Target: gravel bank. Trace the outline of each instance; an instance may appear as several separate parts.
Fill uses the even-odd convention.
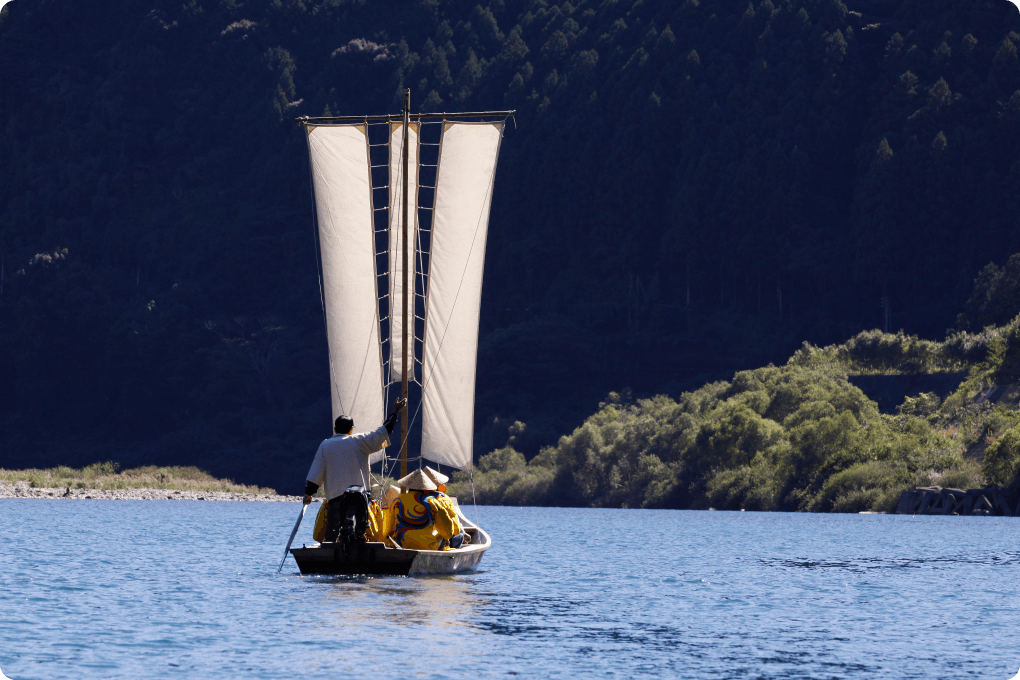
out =
[[[87,499],[118,500],[185,500],[230,501],[298,502],[303,499],[299,496],[182,490],[155,489],[147,488],[109,490],[93,489],[43,488],[31,488],[27,482],[12,483],[0,481],[0,498],[32,498],[82,500]]]

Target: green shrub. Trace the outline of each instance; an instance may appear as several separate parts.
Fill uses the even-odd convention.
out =
[[[108,461],[100,463],[94,463],[83,468],[82,472],[83,476],[89,479],[99,477],[118,474],[120,466],[118,463]]]
[[[936,413],[941,403],[941,401],[937,395],[933,393],[922,393],[914,397],[906,397],[904,403],[898,407],[898,412],[903,415],[912,415],[922,417],[926,417]]]
[[[842,344],[819,348],[806,343],[791,357],[789,364],[809,368],[838,368],[854,374],[885,373],[911,373],[961,370],[986,360],[991,340],[999,333],[988,329],[980,333],[954,332],[943,342],[927,340],[903,333],[886,333],[876,329],[862,332]]]
[[[942,353],[947,361],[964,365],[975,365],[987,360],[992,339],[999,336],[996,329],[987,329],[978,333],[969,333],[965,331],[955,332],[948,335],[942,346]]]
[[[465,499],[473,498],[479,503],[493,505],[543,505],[548,503],[549,490],[556,472],[541,455],[532,461],[532,465],[527,464],[523,455],[508,445],[481,457],[473,477],[467,472],[454,472],[449,489],[450,494]]]
[[[1020,316],[1002,328],[1002,335],[991,342],[989,354],[986,362],[992,370],[991,376],[996,384],[1010,384],[1020,380]]]
[[[947,488],[971,489],[988,487],[988,485],[981,471],[981,466],[975,462],[966,464],[932,475],[928,474],[927,479],[911,485],[911,487],[928,485],[933,484]]]
[[[844,344],[841,352],[851,364],[881,371],[900,371],[914,373],[937,364],[940,357],[939,344],[928,340],[923,340],[911,335],[906,335],[901,331],[895,334],[886,333],[878,330],[860,332]]]
[[[761,453],[748,465],[743,465],[736,468],[716,471],[706,484],[706,495],[710,505],[720,509],[770,511],[782,509],[782,501],[789,477],[789,471],[777,462],[789,458],[781,451],[789,445],[785,443],[769,451]]]
[[[894,509],[901,493],[907,486],[908,476],[904,467],[888,461],[873,460],[855,464],[829,477],[818,494],[811,501],[808,507],[810,511],[833,512],[890,511]]]
[[[989,484],[1003,486],[1009,485],[1020,470],[1020,427],[1016,427],[1005,432],[1001,438],[987,448],[982,468],[982,473],[985,479]]]

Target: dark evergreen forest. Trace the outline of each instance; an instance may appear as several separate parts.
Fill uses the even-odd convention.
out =
[[[504,141],[492,212],[482,315],[476,417],[476,457],[513,442],[528,459],[576,428],[613,391],[678,394],[745,369],[786,360],[803,341],[825,346],[877,326],[933,338],[980,319],[962,315],[979,272],[1020,250],[1020,14],[1007,0],[780,0],[755,2],[608,0],[338,0],[116,0],[87,4],[58,0],[12,0],[0,14],[0,466],[192,464],[239,481],[293,491],[330,424],[327,357],[316,273],[307,155],[297,115],[396,113],[403,88],[411,88],[413,108],[430,111],[517,109]]]

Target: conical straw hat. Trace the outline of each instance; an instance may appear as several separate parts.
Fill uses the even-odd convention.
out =
[[[415,471],[403,478],[397,481],[397,485],[405,489],[423,491],[433,491],[439,488],[424,471],[419,469]]]
[[[449,481],[449,477],[428,466],[424,466],[424,471],[437,485],[441,484],[445,484]]]

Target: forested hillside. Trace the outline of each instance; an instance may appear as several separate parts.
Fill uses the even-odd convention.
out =
[[[1020,250],[1020,63],[1020,14],[1007,0],[764,0],[755,3],[534,0],[305,1],[119,0],[87,5],[66,0],[12,0],[0,13],[0,467],[82,465],[109,458],[124,464],[196,464],[217,475],[285,490],[300,482],[316,443],[329,432],[327,359],[316,275],[306,150],[295,116],[396,112],[403,88],[411,88],[413,108],[433,111],[514,108],[497,176],[486,267],[477,396],[476,456],[505,445],[511,422],[528,423],[510,433],[528,458],[580,424],[610,390],[673,394],[787,357],[805,340],[824,346],[884,324],[886,299],[890,328],[937,338],[955,324],[981,269]],[[973,313],[958,322],[980,330]]]

